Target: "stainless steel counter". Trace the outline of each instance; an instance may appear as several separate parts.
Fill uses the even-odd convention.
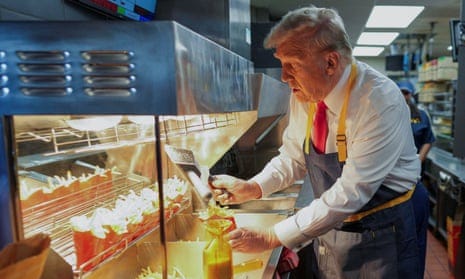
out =
[[[452,154],[441,149],[436,147],[433,147],[428,154],[427,159],[431,160],[437,166],[445,171],[449,172],[452,175],[456,177],[463,183],[465,183],[465,160],[460,159],[452,156]]]

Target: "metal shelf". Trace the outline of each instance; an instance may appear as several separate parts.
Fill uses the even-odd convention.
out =
[[[112,149],[140,144],[155,142],[153,116],[134,116],[129,118],[135,122],[129,121],[120,123],[112,127],[98,131],[80,130],[69,127],[49,128],[16,133],[16,143],[25,147],[18,150],[21,152],[26,149],[31,149],[23,154],[19,154],[18,161],[18,166],[23,169],[27,169],[50,163],[62,161],[100,153]],[[238,118],[237,113],[223,113],[221,114],[213,114],[186,116],[160,116],[161,125],[160,138],[165,139],[236,124],[238,123]],[[38,146],[41,151],[37,154]],[[34,148],[28,148],[28,146],[34,146]],[[98,116],[93,118],[98,120]]]
[[[454,138],[450,135],[448,135],[440,133],[436,133],[436,136],[447,140],[453,140]]]
[[[452,116],[453,116],[451,112],[443,112],[429,111],[429,114],[433,116],[436,116],[448,118],[452,118]]]

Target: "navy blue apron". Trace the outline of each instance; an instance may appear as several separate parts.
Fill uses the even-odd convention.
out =
[[[314,240],[314,249],[320,278],[365,278],[369,279],[376,278],[418,278],[418,253],[416,243],[415,221],[411,202],[409,200],[396,206],[379,211],[367,216],[356,222],[344,223],[338,228],[332,230]],[[331,187],[342,172],[342,165],[337,158],[337,153],[323,154],[317,154],[312,145],[311,153],[305,155],[306,161],[315,198],[319,198],[322,193]],[[381,204],[398,195],[388,188],[381,186],[374,196],[360,211],[364,211]]]

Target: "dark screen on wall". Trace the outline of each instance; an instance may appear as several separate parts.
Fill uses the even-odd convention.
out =
[[[69,1],[87,8],[91,9],[104,15],[109,16],[115,18],[138,21],[149,21],[154,19],[156,4],[156,0],[67,0]]]

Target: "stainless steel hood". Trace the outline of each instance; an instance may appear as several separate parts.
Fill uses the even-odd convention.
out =
[[[287,84],[281,82],[263,73],[256,73],[251,76],[251,81],[254,110],[257,110],[257,120],[251,127],[239,140],[236,145],[241,150],[247,150],[254,149],[256,145],[262,141],[268,134],[280,121],[286,114],[289,106],[290,90]]]
[[[0,111],[4,114],[96,114],[145,114],[168,115],[244,111],[252,109],[252,98],[249,87],[249,76],[254,70],[251,62],[173,21],[129,22],[115,21],[51,22],[29,21],[27,22],[1,22],[0,27]]]
[[[265,74],[261,73],[256,73],[251,75],[251,81],[253,100],[253,106],[258,112],[258,117],[260,118],[264,117],[282,115],[286,114],[289,106],[290,90],[287,84],[281,82]]]

